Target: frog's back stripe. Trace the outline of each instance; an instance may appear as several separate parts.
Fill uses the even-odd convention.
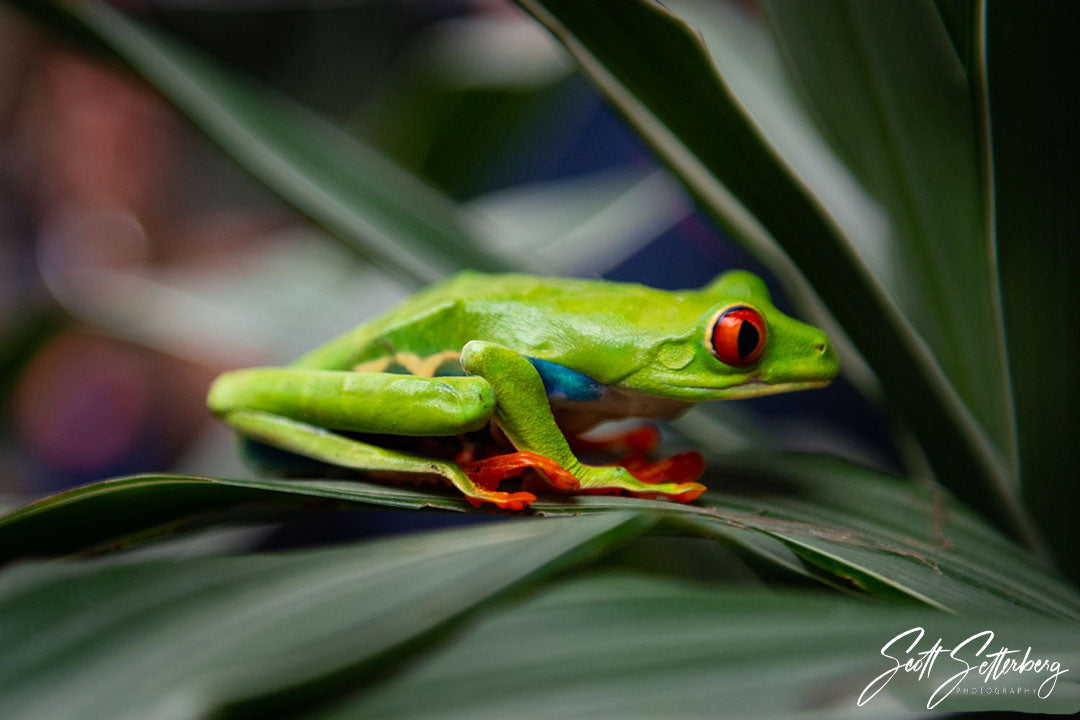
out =
[[[528,359],[536,369],[542,380],[548,397],[557,400],[565,400],[579,402],[586,402],[598,400],[608,392],[607,386],[588,376],[557,363],[529,357]]]
[[[412,353],[405,352],[374,359],[357,365],[352,369],[357,372],[380,372],[395,371],[399,368],[412,375],[420,377],[434,377],[438,375],[459,375],[463,374],[460,369],[460,352],[456,350],[447,350],[424,358]]]

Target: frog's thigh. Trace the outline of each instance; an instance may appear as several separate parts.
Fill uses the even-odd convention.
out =
[[[470,341],[461,352],[462,368],[471,376],[483,377],[493,387],[497,402],[495,413],[499,426],[518,450],[535,452],[551,459],[576,476],[580,474],[582,466],[572,452],[562,432],[555,422],[541,377],[528,359],[511,349],[490,342]]]
[[[491,385],[481,377],[451,377],[429,378],[395,374],[286,368],[251,368],[224,373],[214,383],[207,398],[210,409],[232,425],[231,415],[236,411],[258,411],[302,422],[320,428],[371,433],[413,436],[454,435],[482,428],[493,414],[495,399]]]
[[[491,502],[503,507],[518,509],[532,500],[515,501],[516,495],[478,488],[455,463],[422,457],[382,448],[326,431],[325,429],[263,411],[234,410],[223,413],[223,419],[244,436],[303,456],[338,466],[361,470],[386,471],[413,474],[441,475],[473,502]]]

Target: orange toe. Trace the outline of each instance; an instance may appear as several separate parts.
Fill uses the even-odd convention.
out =
[[[478,508],[485,502],[491,503],[504,510],[522,510],[536,500],[536,496],[531,493],[522,491],[510,493],[498,491],[493,491],[475,496],[465,496],[469,503]]]
[[[574,475],[549,458],[532,452],[523,451],[496,456],[478,461],[461,463],[462,468],[473,482],[486,490],[494,490],[503,479],[519,475],[527,468],[531,467],[541,471],[555,487],[565,490],[577,490],[580,484]]]

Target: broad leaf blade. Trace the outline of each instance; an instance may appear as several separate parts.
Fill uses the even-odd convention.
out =
[[[489,253],[479,249],[458,209],[448,200],[362,142],[267,89],[238,76],[197,51],[96,0],[77,0],[59,6],[62,16],[30,6],[29,10],[68,32],[71,28],[98,41],[142,76],[247,171],[309,217],[388,272],[412,284],[429,282],[462,268],[496,270],[505,266]]]
[[[882,597],[906,596],[960,614],[1023,609],[1080,621],[1080,592],[1044,563],[1034,559],[936,486],[895,479],[825,456],[771,454],[767,456],[746,453],[725,459],[722,481],[709,485],[734,489],[707,493],[702,501],[716,510],[716,516],[693,515],[695,525],[720,527],[729,540],[740,541],[734,530],[761,532],[784,542],[808,563]]]
[[[148,474],[105,480],[47,497],[0,517],[0,563],[20,557],[59,555],[139,543],[195,525],[221,519],[222,514],[240,510],[244,516],[261,516],[322,506],[328,501],[414,510],[428,508],[463,511],[471,506],[452,494],[417,490],[363,482],[328,480],[222,479],[180,475]]]
[[[705,208],[793,284],[800,283],[789,262],[810,282],[880,378],[886,392],[911,425],[940,478],[967,501],[1028,542],[1034,542],[1034,531],[1020,506],[1002,460],[908,320],[880,281],[869,271],[817,198],[775,151],[716,71],[694,30],[663,9],[644,0],[621,4],[616,12],[607,4],[580,3],[569,0],[520,0],[522,4],[562,42],[596,84],[688,186]],[[784,259],[776,244],[791,258]]]
[[[1024,493],[1063,567],[1074,579],[1080,578],[1080,545],[1077,541],[1077,509],[1080,505],[1080,485],[1077,481],[1080,453],[1076,435],[1080,422],[1080,394],[1075,361],[1080,351],[1080,256],[1075,245],[1080,237],[1080,139],[1080,69],[1075,56],[1075,40],[1080,30],[1080,6],[1074,3],[1041,2],[1021,3],[986,2],[986,58],[991,113],[998,257],[1020,441],[1021,473]]]
[[[959,613],[1026,609],[1054,617],[1080,618],[1080,592],[934,486],[903,481],[824,456],[744,453],[716,459],[709,484],[713,490],[691,505],[618,497],[542,498],[531,506],[534,513],[551,516],[640,511],[662,512],[673,531],[716,539],[759,561],[833,584],[847,584],[889,598],[925,603]],[[160,475],[116,479],[52,496],[0,518],[0,544],[5,559],[32,553],[65,553],[144,541],[184,524],[205,523],[228,511],[233,517],[258,510],[305,509],[317,500],[346,502],[356,506],[476,511],[453,492],[396,487],[350,480],[232,480]]]
[[[972,16],[977,0],[933,0],[942,22],[949,35],[950,40],[957,57],[968,71],[975,49],[976,45],[973,41],[973,31]]]
[[[7,570],[0,578],[0,633],[5,649],[0,661],[0,716],[7,718],[99,718],[204,717],[222,702],[282,691],[329,675],[356,669],[441,627],[512,586],[609,549],[639,534],[652,523],[646,516],[615,514],[575,520],[511,523],[382,540],[326,550],[208,559],[25,565]]]
[[[967,77],[932,2],[876,3],[829,0],[812,4],[782,0],[771,0],[764,5],[785,58],[805,103],[828,139],[888,213],[895,227],[887,261],[876,272],[931,349],[955,388],[1006,458],[1015,453],[996,278],[993,274],[991,246],[985,234],[975,114]]]
[[[937,637],[950,648],[976,632],[992,629],[996,642],[1021,651],[1030,644],[1033,656],[1052,658],[1071,670],[1060,677],[1046,701],[1022,693],[1009,696],[1007,688],[1021,684],[1035,688],[1051,674],[1006,675],[986,686],[974,672],[936,710],[1017,709],[1039,712],[1073,712],[1080,708],[1080,687],[1070,671],[1080,663],[1080,626],[1025,617],[984,616],[974,623],[925,610],[900,609],[815,594],[696,586],[626,574],[610,574],[556,583],[521,604],[486,616],[451,643],[427,653],[374,687],[364,688],[315,717],[329,719],[428,716],[437,696],[439,718],[649,717],[850,717],[893,717],[906,714],[899,708],[924,711],[932,691],[963,666],[943,655],[924,680],[900,673],[861,708],[855,703],[874,678],[894,665],[879,652],[890,639],[910,628],[922,627],[926,633],[915,652],[929,650]],[[891,655],[906,659],[899,646]],[[990,692],[965,697],[984,688]]]
[[[702,3],[691,0],[676,0],[665,5],[700,32],[711,62],[738,102],[771,145],[790,166],[793,173],[812,189],[815,197],[838,224],[846,238],[855,245],[858,255],[875,274],[887,270],[890,223],[885,213],[824,139],[785,73],[782,57],[761,17],[734,0]]]

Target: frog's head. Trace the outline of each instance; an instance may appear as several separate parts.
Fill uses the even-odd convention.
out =
[[[825,333],[785,315],[775,308],[765,284],[755,275],[745,271],[730,271],[720,276],[699,293],[708,309],[698,317],[696,324],[678,336],[665,338],[654,347],[651,361],[625,379],[625,386],[641,392],[688,402],[741,398],[826,386],[838,373],[838,359]]]

